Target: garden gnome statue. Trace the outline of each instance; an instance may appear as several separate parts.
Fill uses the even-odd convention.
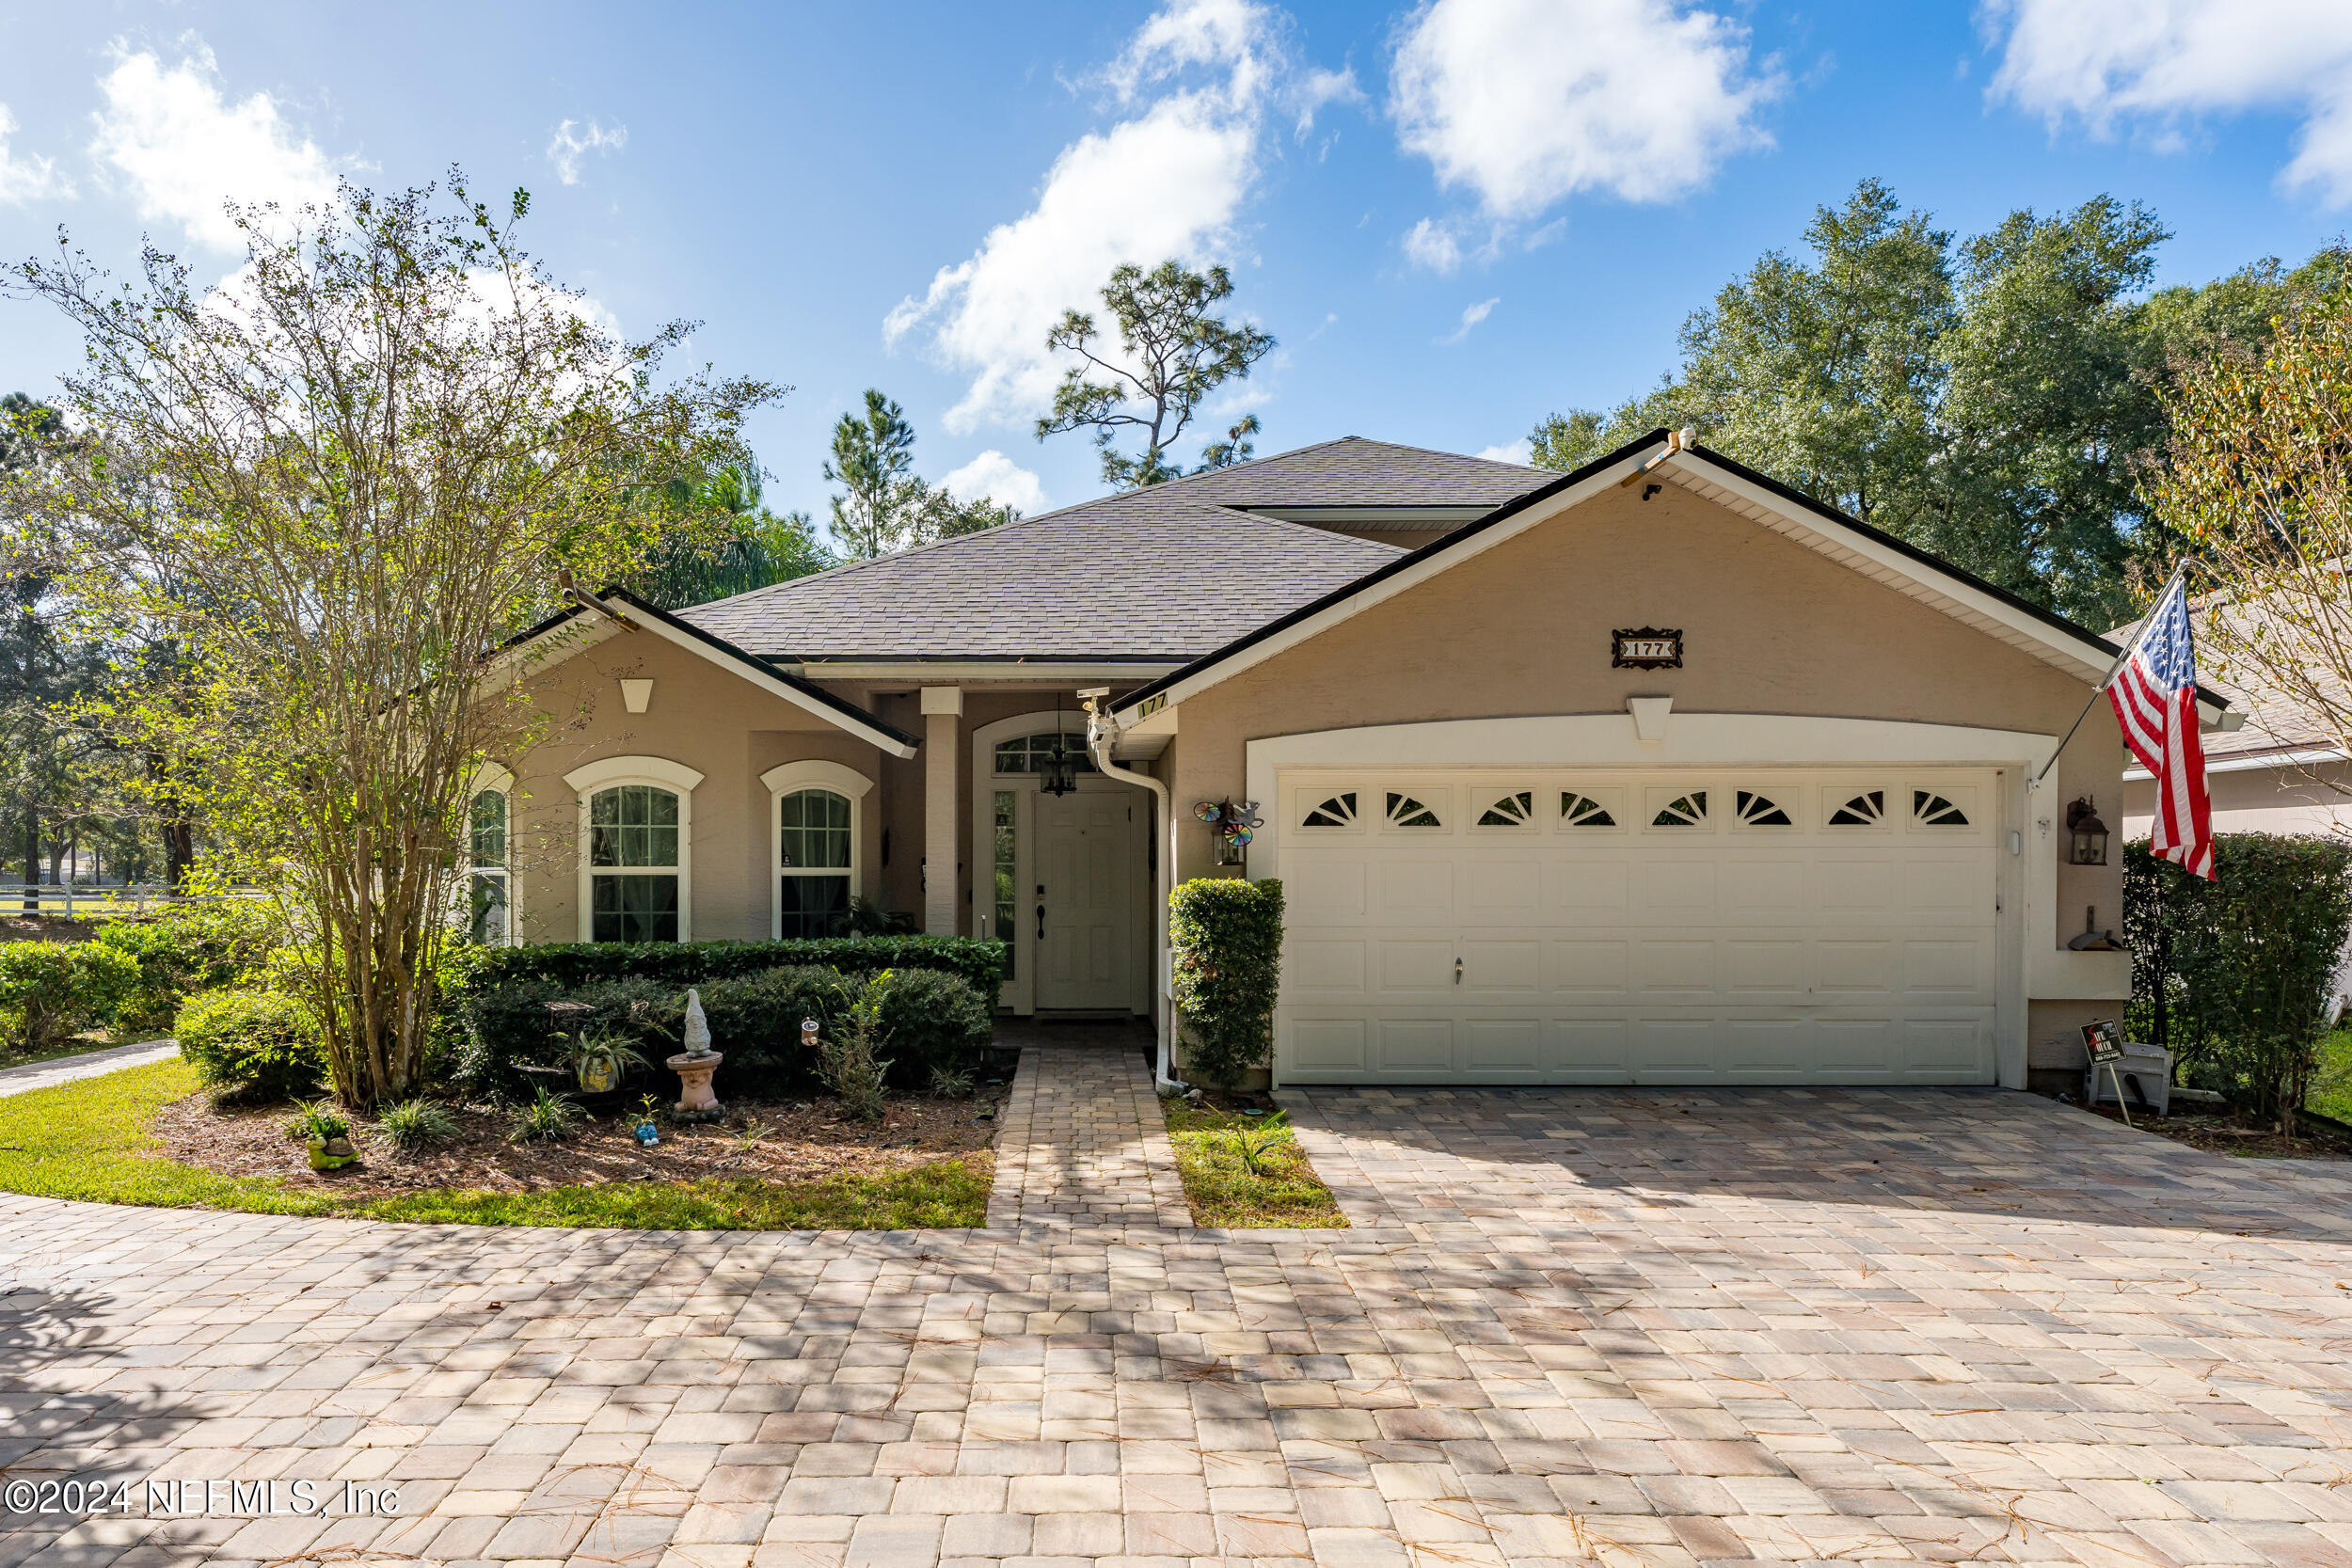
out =
[[[712,1077],[723,1057],[710,1049],[710,1033],[697,990],[689,990],[684,1023],[684,1053],[668,1058],[666,1064],[681,1079],[681,1095],[675,1109],[681,1119],[703,1121],[715,1120],[722,1115],[722,1107],[716,1100],[711,1085]]]

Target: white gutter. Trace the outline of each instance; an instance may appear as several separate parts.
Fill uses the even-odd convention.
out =
[[[1169,902],[1177,851],[1176,828],[1169,787],[1165,782],[1117,765],[1111,757],[1121,729],[1105,706],[1109,688],[1092,688],[1077,692],[1089,720],[1088,743],[1091,757],[1102,776],[1148,789],[1152,794],[1167,840],[1159,856],[1154,891],[1154,1023],[1156,1037],[1155,1086],[1162,1094],[1185,1087],[1172,1073],[1172,953],[1169,935]]]

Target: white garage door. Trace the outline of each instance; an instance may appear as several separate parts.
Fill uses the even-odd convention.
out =
[[[1284,1083],[1990,1084],[1994,1078],[1996,775],[1867,769],[1823,773],[1285,773],[1279,782],[1280,859],[1288,913],[1278,1041]]]

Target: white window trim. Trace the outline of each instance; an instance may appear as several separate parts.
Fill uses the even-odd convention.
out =
[[[577,880],[579,942],[593,942],[593,875],[590,855],[589,806],[593,795],[618,785],[644,784],[669,789],[679,800],[678,942],[691,942],[692,883],[691,794],[706,776],[692,768],[662,757],[627,754],[591,762],[564,775],[564,781],[578,797]]]
[[[501,871],[505,881],[507,926],[504,946],[521,945],[521,893],[523,882],[516,865],[516,775],[504,766],[493,761],[479,765],[465,789],[465,868],[467,909],[470,909],[470,879],[476,870],[471,858],[471,809],[474,799],[485,791],[496,792],[504,799],[506,828],[506,863]]]
[[[863,847],[863,799],[874,788],[874,781],[843,764],[826,760],[808,760],[780,765],[762,773],[759,779],[769,793],[768,820],[771,834],[770,886],[771,911],[771,940],[782,939],[782,883],[780,803],[784,797],[803,789],[822,788],[845,797],[850,801],[849,881],[852,897],[866,896]]]

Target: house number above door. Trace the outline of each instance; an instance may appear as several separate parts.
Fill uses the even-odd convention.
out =
[[[1613,667],[1639,669],[1678,668],[1682,666],[1683,634],[1680,629],[1637,628],[1613,631]]]

